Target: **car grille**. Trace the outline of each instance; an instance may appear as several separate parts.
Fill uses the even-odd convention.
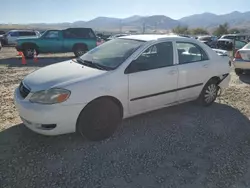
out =
[[[19,90],[20,94],[23,98],[26,98],[30,92],[30,90],[26,87],[24,86],[22,82],[21,82],[19,86]]]

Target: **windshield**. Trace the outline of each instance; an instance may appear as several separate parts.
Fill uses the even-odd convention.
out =
[[[90,59],[88,58],[91,57],[91,61],[104,67],[106,67],[110,69],[114,69],[118,67],[120,65],[140,47],[144,42],[144,41],[133,40],[127,39],[122,39],[119,38],[112,40],[105,43],[93,49],[87,53],[82,56],[81,57],[82,60]]]

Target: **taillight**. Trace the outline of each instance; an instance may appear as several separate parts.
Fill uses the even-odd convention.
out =
[[[239,51],[238,50],[235,54],[235,58],[238,59],[242,59],[241,55]]]

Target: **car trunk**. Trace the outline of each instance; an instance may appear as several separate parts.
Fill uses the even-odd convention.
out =
[[[242,49],[240,50],[239,51],[239,52],[241,56],[242,59],[248,61],[250,61],[250,50],[246,49]]]

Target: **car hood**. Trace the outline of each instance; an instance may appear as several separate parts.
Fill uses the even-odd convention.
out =
[[[91,68],[84,65],[82,65],[72,61],[73,60],[69,60],[67,61],[66,61],[47,66],[38,70],[35,71],[26,76],[23,81],[26,86],[30,88],[32,92],[43,90],[45,90],[56,87],[62,87],[71,83],[78,81],[84,80],[101,75],[107,72],[102,70]]]

